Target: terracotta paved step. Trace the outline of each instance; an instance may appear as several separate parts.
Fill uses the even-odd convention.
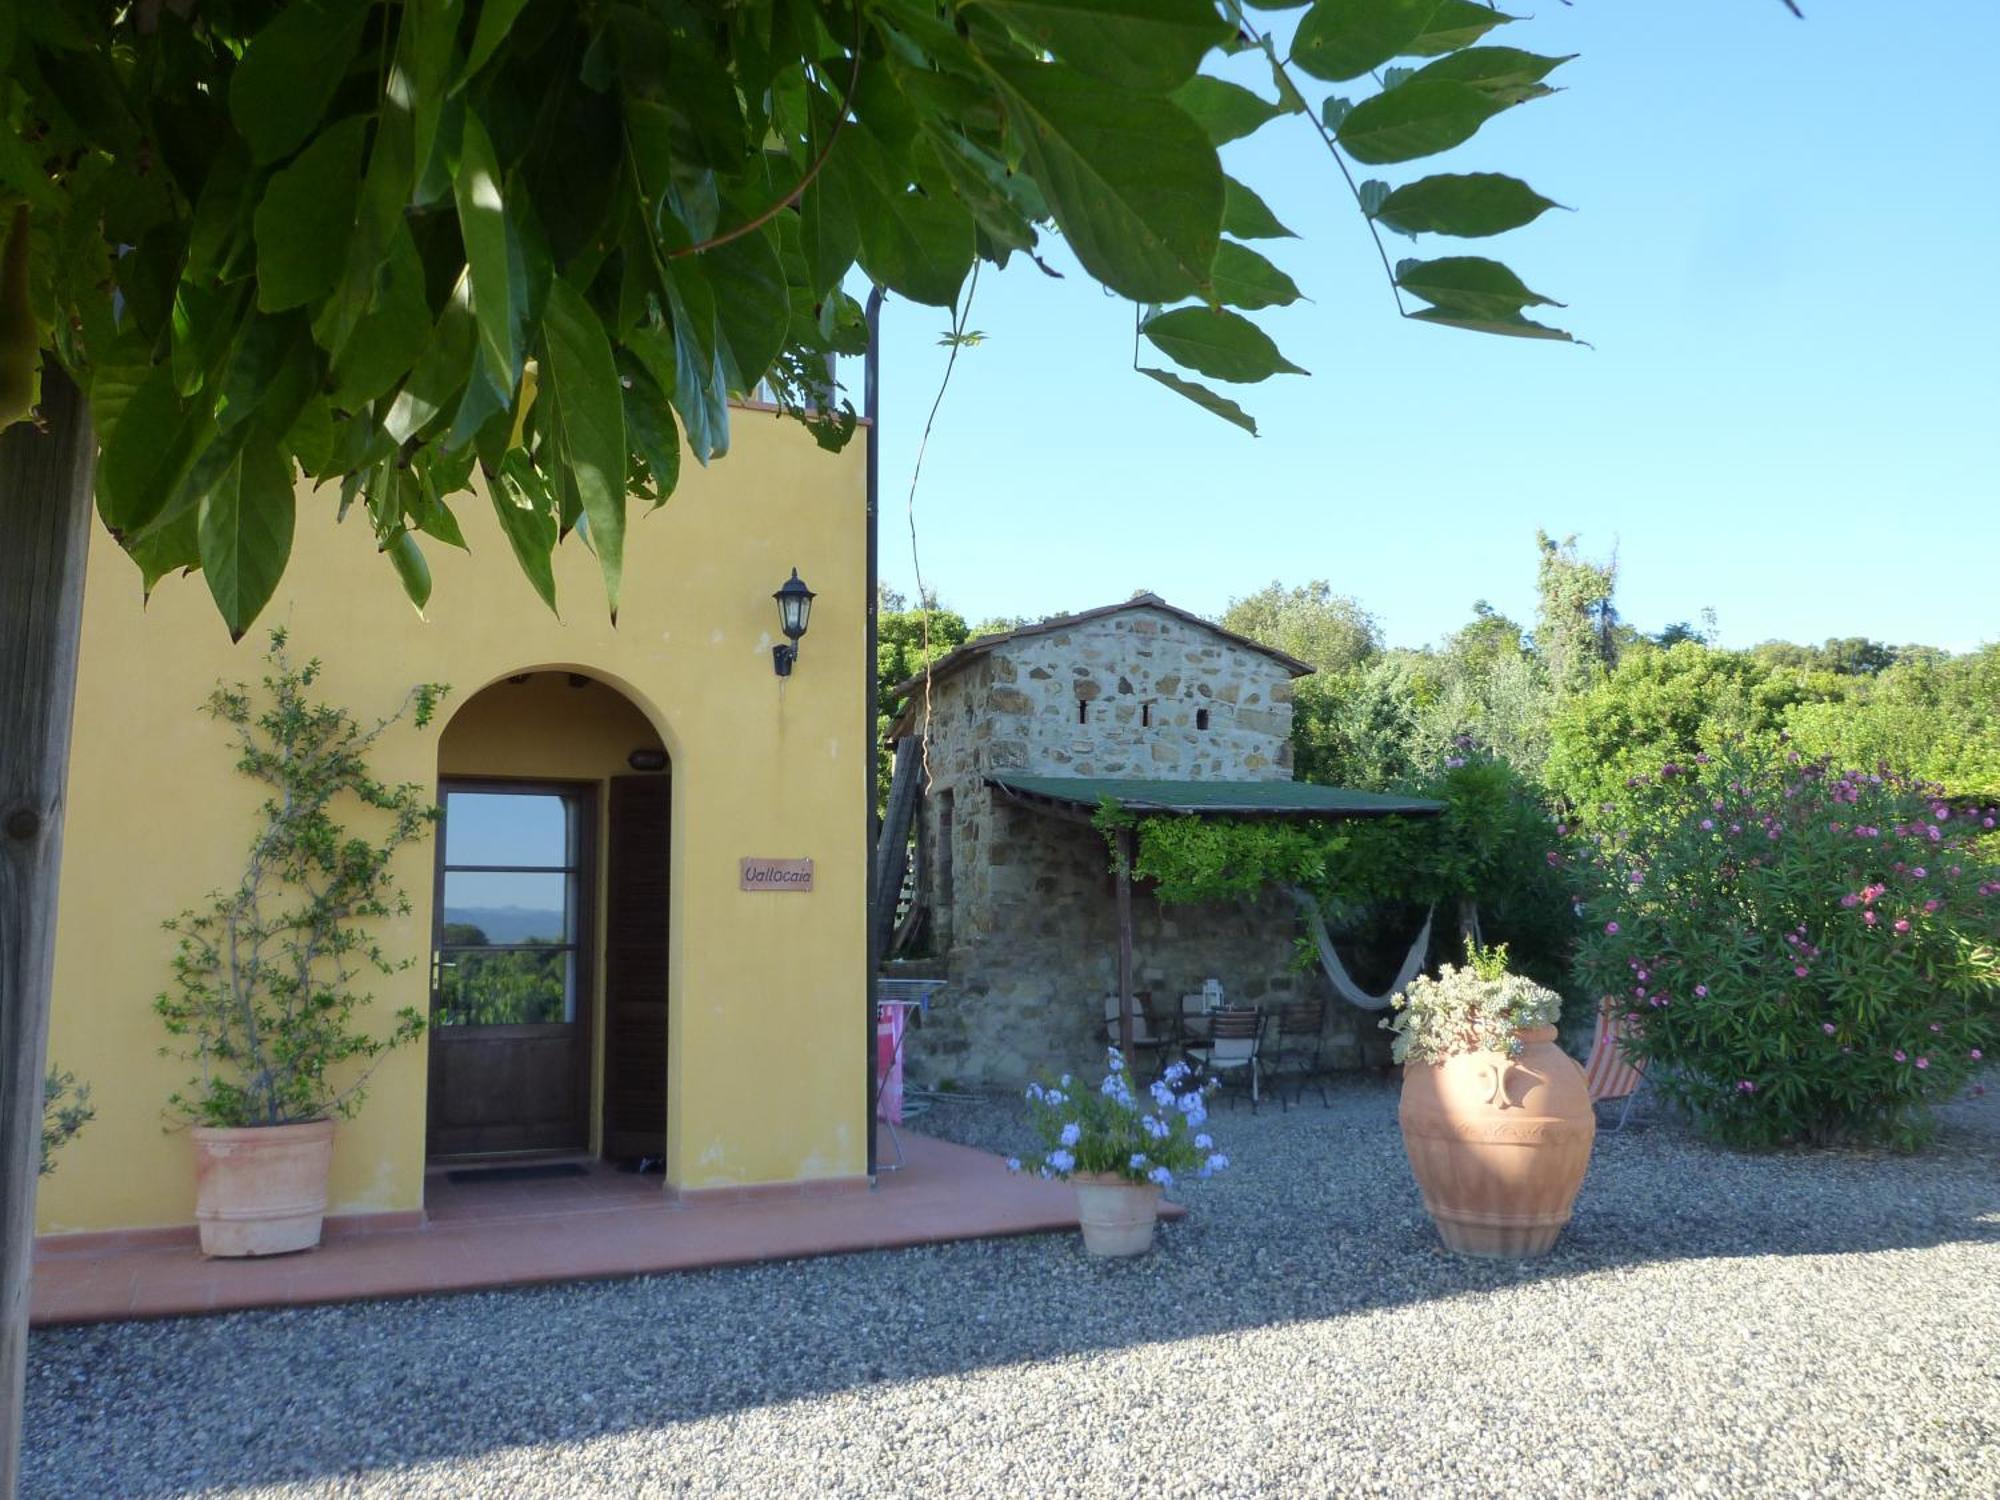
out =
[[[902,1131],[905,1170],[884,1173],[873,1188],[681,1204],[668,1198],[657,1180],[595,1166],[588,1177],[487,1184],[450,1184],[436,1173],[427,1181],[428,1219],[420,1228],[332,1233],[317,1251],[260,1260],[209,1261],[189,1242],[65,1246],[60,1236],[38,1241],[31,1296],[31,1322],[44,1325],[169,1316],[621,1276],[1028,1233],[1073,1231],[1077,1224],[1073,1194],[1065,1185],[1009,1174],[996,1156]],[[1161,1216],[1177,1219],[1185,1210],[1166,1202]]]

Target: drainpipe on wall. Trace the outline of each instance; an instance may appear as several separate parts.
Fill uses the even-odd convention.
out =
[[[868,335],[864,366],[864,414],[868,423],[865,480],[867,526],[864,677],[865,728],[862,740],[866,827],[865,985],[867,1172],[872,1187],[877,1175],[876,1069],[877,1057],[875,988],[880,956],[876,950],[876,783],[876,738],[879,715],[877,672],[878,634],[878,512],[880,437],[879,375],[880,367],[879,326],[884,293],[879,285],[872,287],[863,311]]]

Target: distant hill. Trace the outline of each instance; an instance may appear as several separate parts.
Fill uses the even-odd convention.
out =
[[[523,943],[535,940],[561,942],[564,929],[564,919],[562,911],[512,906],[500,907],[446,907],[445,923],[477,927],[489,942],[497,944]]]

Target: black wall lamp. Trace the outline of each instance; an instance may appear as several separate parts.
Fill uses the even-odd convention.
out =
[[[789,677],[798,655],[798,642],[807,631],[813,601],[816,596],[800,578],[795,567],[790,577],[773,595],[780,611],[782,631],[788,641],[773,645],[774,670],[779,677]]]

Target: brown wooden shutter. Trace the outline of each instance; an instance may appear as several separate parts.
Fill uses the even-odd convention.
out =
[[[671,780],[666,774],[613,777],[610,782],[606,906],[604,1154],[611,1159],[664,1158],[667,1099],[668,975]]]

